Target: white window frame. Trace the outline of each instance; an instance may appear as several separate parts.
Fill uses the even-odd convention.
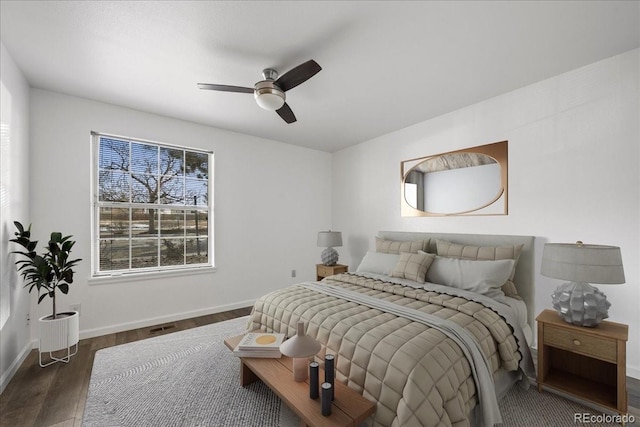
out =
[[[153,141],[92,131],[91,136],[91,202],[92,216],[91,249],[91,278],[100,281],[114,279],[120,279],[138,277],[174,276],[178,274],[203,273],[215,270],[214,255],[214,241],[213,218],[214,152],[185,146],[180,146]],[[104,202],[99,200],[99,176],[100,166],[99,162],[100,150],[100,137],[110,138],[128,142],[140,143],[165,148],[204,154],[208,155],[208,192],[207,199],[208,203],[206,207],[181,204],[146,203],[124,202]],[[129,209],[137,209],[151,208],[156,209],[158,225],[158,258],[160,264],[160,249],[162,237],[161,231],[161,209],[175,209],[187,211],[198,210],[207,212],[207,241],[208,259],[207,263],[132,268],[117,270],[100,271],[100,225],[99,216],[100,208],[111,207]],[[133,223],[129,222],[129,232]],[[130,232],[128,240],[132,240]],[[184,235],[184,239],[188,238]]]

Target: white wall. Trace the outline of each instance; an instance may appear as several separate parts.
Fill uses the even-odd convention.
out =
[[[28,165],[29,147],[29,85],[9,54],[4,45],[0,43],[0,214],[0,393],[3,390],[31,348],[30,333],[27,323],[27,316],[29,312],[29,294],[23,289],[15,268],[13,255],[8,253],[17,249],[7,241],[14,237],[15,228],[13,224],[14,219],[29,222],[29,169]]]
[[[342,231],[345,244],[340,261],[355,269],[366,251],[374,247],[373,237],[378,230],[389,230],[531,235],[536,236],[536,266],[540,262],[544,242],[573,242],[580,240],[589,243],[616,245],[621,247],[627,284],[616,286],[600,286],[611,302],[610,319],[630,325],[627,356],[629,375],[640,378],[640,228],[640,204],[639,53],[637,49],[418,124],[335,153],[333,160],[333,229]],[[509,141],[509,216],[410,218],[400,216],[400,187],[399,170],[401,161],[503,140]],[[535,312],[551,307],[550,294],[561,282],[538,275],[536,279]]]
[[[313,279],[321,248],[315,246],[317,231],[331,226],[331,154],[159,116],[47,91],[31,89],[31,140],[33,181],[31,186],[32,218],[35,235],[44,241],[53,230],[73,235],[77,241],[73,254],[82,258],[69,294],[60,299],[61,310],[76,302],[81,304],[81,338],[250,305],[260,295],[296,281]],[[90,131],[96,131],[212,150],[215,156],[214,189],[215,259],[217,271],[212,273],[103,284],[89,284],[91,231]],[[33,317],[49,314],[50,302],[43,302],[39,307],[32,302]],[[291,278],[291,269],[297,269],[297,278]]]

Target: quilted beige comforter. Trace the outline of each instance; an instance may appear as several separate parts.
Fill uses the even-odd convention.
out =
[[[294,285],[265,295],[255,303],[249,327],[272,332],[282,332],[292,337],[298,320],[306,321],[307,333],[323,344],[317,357],[322,360],[326,352],[336,354],[336,379],[378,404],[372,423],[377,426],[437,426],[441,425],[470,426],[469,414],[478,401],[476,389],[469,362],[457,344],[440,331],[418,322]],[[477,339],[493,373],[502,368],[510,371],[517,370],[521,355],[512,329],[500,315],[479,303],[463,298],[386,282],[347,273],[327,278],[322,282],[378,298],[450,320],[463,327]]]

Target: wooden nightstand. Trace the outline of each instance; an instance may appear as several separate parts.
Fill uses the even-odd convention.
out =
[[[573,325],[566,322],[553,310],[544,310],[536,319],[538,323],[538,366],[537,379],[539,391],[546,387],[567,393],[613,410],[621,414],[627,414],[626,365],[626,342],[628,338],[628,325],[604,321],[596,327],[590,328]]]
[[[317,277],[317,281],[319,281],[326,277],[337,274],[344,273],[348,272],[348,266],[346,265],[337,264],[332,266],[328,266],[323,264],[316,264]]]

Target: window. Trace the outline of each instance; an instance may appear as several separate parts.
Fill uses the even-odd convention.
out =
[[[94,173],[93,200],[94,223],[93,242],[93,274],[98,276],[212,266],[211,254],[211,189],[210,174],[212,167],[212,154],[204,151],[103,134],[93,133]]]

